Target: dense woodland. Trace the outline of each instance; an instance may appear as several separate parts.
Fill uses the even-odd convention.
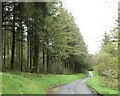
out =
[[[91,55],[89,53],[88,55],[87,47],[80,32],[80,31],[77,26],[72,15],[64,8],[63,7],[61,2],[2,2],[2,69],[3,71],[12,70],[24,72],[45,73],[62,74],[68,74],[72,73],[85,72],[85,70],[90,69],[91,60],[90,59]]]
[[[80,73],[85,72],[89,70],[94,70],[94,77],[98,78],[102,85],[101,86],[107,88],[118,90],[118,85],[119,81],[118,80],[120,75],[118,63],[119,58],[120,54],[118,50],[120,46],[120,40],[118,36],[120,35],[120,30],[118,26],[114,28],[111,32],[105,32],[101,45],[100,51],[93,55],[89,54],[87,48],[80,30],[75,22],[74,18],[70,12],[69,12],[63,7],[62,2],[10,2],[4,2],[0,3],[0,9],[2,12],[2,21],[2,36],[0,32],[0,41],[2,38],[2,45],[0,42],[0,47],[2,51],[2,71],[4,72],[9,71],[16,72],[16,74],[18,70],[19,73],[24,72],[34,73],[41,74],[52,74],[69,74]],[[107,90],[99,89],[105,91]],[[118,17],[120,17],[120,13],[119,15]],[[0,59],[1,62],[1,56]],[[1,64],[0,67],[1,69]]]

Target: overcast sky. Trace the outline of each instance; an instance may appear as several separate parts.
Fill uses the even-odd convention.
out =
[[[118,1],[120,0],[64,0],[65,7],[72,13],[78,26],[80,29],[82,35],[83,35],[86,45],[88,45],[89,54],[90,53],[95,54],[100,48],[101,41],[104,33],[105,31],[109,33],[115,26],[116,24],[115,19],[117,19],[118,7]]]

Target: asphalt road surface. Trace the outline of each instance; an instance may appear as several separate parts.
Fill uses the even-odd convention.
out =
[[[97,96],[94,94],[98,94],[92,89],[90,88],[86,85],[86,81],[90,78],[87,78],[79,80],[73,82],[66,85],[59,86],[51,89],[48,91],[48,94],[89,94],[91,96]]]

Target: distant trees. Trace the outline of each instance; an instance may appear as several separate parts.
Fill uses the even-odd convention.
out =
[[[117,35],[118,37],[118,32],[117,28],[114,29],[110,35],[106,33],[105,34],[103,40],[102,47],[99,53],[95,55],[97,56],[94,57],[94,62],[95,66],[94,67],[100,76],[104,77],[102,79],[104,80],[102,80],[104,85],[107,86],[111,87],[115,89],[119,88],[118,87],[118,40]]]
[[[73,73],[84,72],[89,66],[90,61],[90,57],[87,51],[87,46],[86,46],[82,36],[74,21],[74,19],[71,14],[66,11],[62,6],[62,2],[3,2],[2,5],[2,21],[3,19],[2,26],[2,54],[3,52],[2,61],[3,71],[8,70],[14,70],[31,72],[40,73]]]

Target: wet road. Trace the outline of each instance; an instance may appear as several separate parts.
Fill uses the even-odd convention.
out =
[[[86,85],[86,81],[90,78],[86,78],[84,79],[78,80],[73,82],[66,85],[61,86],[51,89],[48,94],[92,94],[89,96],[95,96],[93,95],[97,93]]]

